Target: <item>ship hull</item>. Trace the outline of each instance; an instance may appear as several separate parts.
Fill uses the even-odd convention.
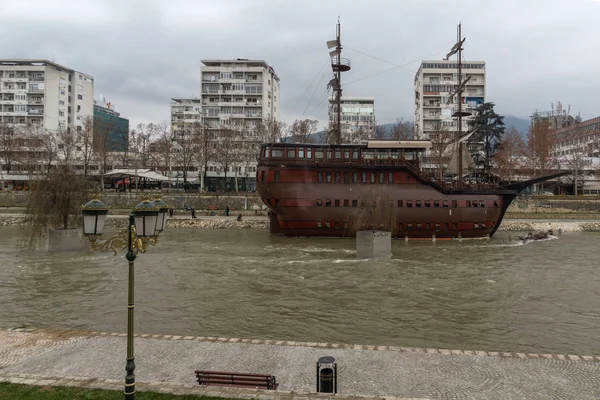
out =
[[[381,185],[387,196],[393,199],[394,207],[391,228],[393,237],[407,240],[478,238],[491,237],[497,230],[508,207],[516,195],[515,192],[500,191],[496,193],[472,191],[455,191],[451,193],[444,193],[432,186],[419,183],[406,185],[398,184]],[[357,234],[352,222],[357,212],[357,205],[368,195],[370,188],[363,185],[340,185],[305,183],[258,184],[256,188],[272,213],[271,232],[291,236],[351,237]]]

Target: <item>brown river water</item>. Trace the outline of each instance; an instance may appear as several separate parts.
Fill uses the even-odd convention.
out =
[[[419,243],[393,242],[393,258],[372,261],[356,260],[353,239],[318,239],[277,237],[260,230],[172,229],[161,234],[160,243],[136,259],[136,333],[209,336],[499,351],[512,351],[577,354],[600,354],[600,342],[596,339],[600,324],[600,273],[598,269],[599,233],[565,233],[557,239],[521,244],[514,233],[500,232],[490,241]],[[18,250],[19,228],[0,228],[0,327],[67,327],[114,332],[126,332],[127,264],[123,254],[97,253],[88,250],[74,253],[50,254],[46,251],[22,252]]]

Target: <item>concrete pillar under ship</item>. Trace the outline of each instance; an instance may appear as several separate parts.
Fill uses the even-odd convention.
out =
[[[273,234],[281,234],[282,232],[280,227],[278,218],[277,214],[272,211],[269,211],[270,227],[270,233]]]

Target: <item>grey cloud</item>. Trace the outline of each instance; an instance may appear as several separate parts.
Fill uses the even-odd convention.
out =
[[[126,1],[78,2],[75,8],[71,2],[56,1],[39,12],[23,12],[23,8],[34,9],[39,2],[20,0],[20,8],[0,14],[0,36],[11,39],[0,41],[0,58],[48,58],[95,76],[96,95],[103,94],[117,105],[119,111],[131,119],[131,123],[168,120],[170,97],[199,95],[200,60],[206,58],[259,58],[271,64],[281,78],[282,118],[311,117],[326,121],[327,106],[325,85],[331,74],[329,67],[319,74],[328,59],[325,41],[334,38],[337,16],[341,15],[344,56],[352,59],[353,70],[343,75],[344,95],[375,96],[377,120],[388,123],[399,117],[412,120],[414,74],[423,58],[440,58],[454,42],[456,24],[461,20],[466,38],[466,59],[486,60],[487,66],[487,99],[496,103],[499,112],[524,117],[535,110],[549,108],[550,102],[560,100],[581,111],[584,118],[596,116],[595,95],[600,89],[597,73],[600,57],[595,50],[600,46],[600,4],[583,0],[480,1],[466,0],[458,3],[449,0],[375,1],[338,0],[334,1],[246,1],[240,0],[212,2],[196,1]],[[406,67],[375,75],[394,66],[368,56],[374,56],[397,65],[409,63]],[[313,87],[306,89],[314,79]]]

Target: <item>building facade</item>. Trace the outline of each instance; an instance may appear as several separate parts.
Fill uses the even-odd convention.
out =
[[[280,109],[280,80],[273,68],[261,60],[235,59],[237,60],[202,60],[201,73],[201,97],[203,125],[207,132],[209,159],[206,174],[206,183],[208,191],[223,190],[235,190],[237,185],[238,190],[254,191],[256,182],[256,160],[259,150],[260,140],[256,132],[258,127],[266,121],[279,121]]]
[[[457,119],[452,117],[457,108],[457,100],[452,101],[448,104],[451,94],[457,89],[458,79],[458,63],[454,60],[433,60],[429,61],[423,61],[414,78],[415,102],[414,123],[415,139],[422,140],[429,140],[432,134],[441,131],[458,132]],[[485,62],[481,61],[462,62],[462,81],[470,77],[466,84],[461,99],[463,111],[474,113],[477,106],[485,102],[486,86]],[[466,133],[469,129],[469,122],[472,116],[462,118],[462,131]]]
[[[373,137],[373,133],[376,121],[375,120],[374,97],[343,97],[340,99],[341,111],[341,131],[343,143],[360,143]],[[337,106],[334,99],[330,99],[329,104],[329,122],[330,126],[336,122],[337,118]]]
[[[129,148],[129,120],[120,116],[120,114],[114,110],[114,106],[110,102],[94,100],[94,134],[95,144],[102,140],[106,145],[109,152],[127,152]]]
[[[30,125],[42,127],[47,130],[54,130],[71,128],[82,129],[82,120],[87,116],[93,116],[93,105],[94,79],[88,75],[46,60],[0,60],[0,123],[24,126]]]

